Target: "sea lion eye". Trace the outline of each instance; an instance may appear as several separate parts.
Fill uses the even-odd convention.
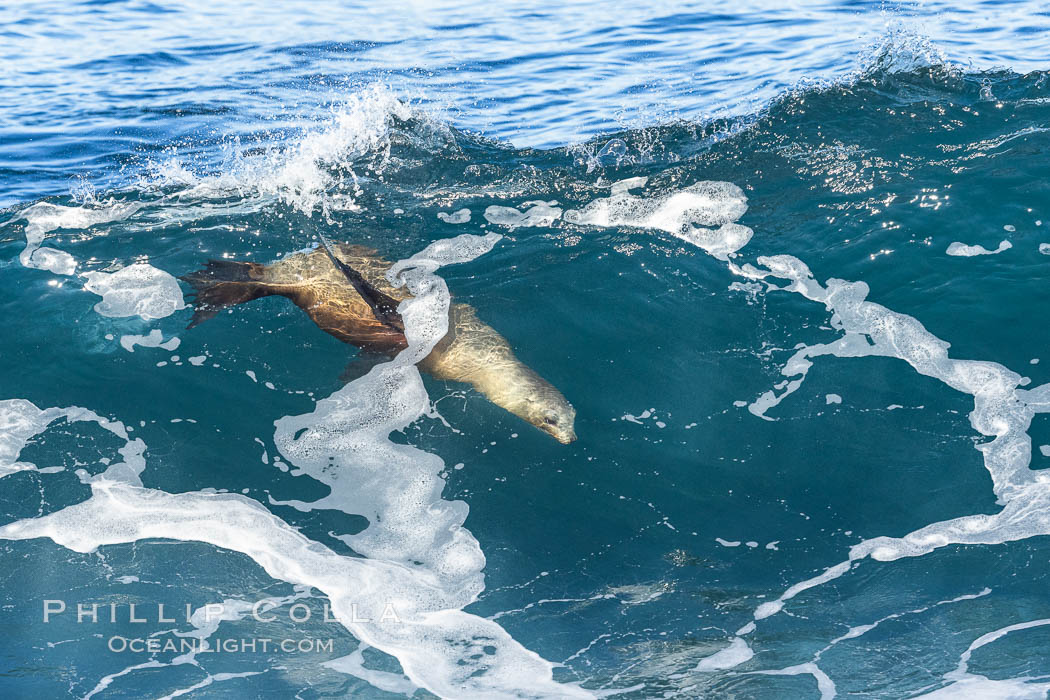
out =
[[[549,425],[556,425],[557,423],[557,418],[554,416],[548,416],[544,418],[544,422]]]

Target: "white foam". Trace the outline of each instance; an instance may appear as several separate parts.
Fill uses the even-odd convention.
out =
[[[121,337],[120,342],[121,346],[129,352],[134,352],[135,346],[164,349],[170,351],[177,349],[181,342],[178,337],[173,337],[166,341],[163,340],[162,332],[158,329],[152,329],[148,335],[125,335]]]
[[[128,217],[139,208],[139,204],[110,201],[95,207],[79,206],[68,207],[40,201],[18,213],[17,217],[28,221],[25,228],[26,246],[18,257],[24,267],[48,270],[59,275],[72,275],[78,265],[70,253],[47,247],[41,247],[47,233],[57,229],[82,229],[93,225],[120,220]]]
[[[48,247],[40,247],[34,251],[25,266],[34,268],[47,270],[55,274],[64,275],[70,275],[74,273],[77,265],[76,260],[69,253]]]
[[[151,660],[141,663],[126,667],[120,671],[104,676],[89,693],[83,696],[82,700],[88,700],[103,691],[111,685],[114,680],[138,670],[161,668],[169,665],[156,660]]]
[[[972,675],[958,680],[943,688],[920,695],[910,696],[915,700],[922,698],[933,700],[1045,700],[1050,684],[1033,678],[1023,677],[1015,679],[993,680],[983,676]]]
[[[746,197],[737,185],[726,182],[700,181],[684,188],[650,198],[633,195],[630,190],[642,187],[647,183],[647,178],[639,177],[612,184],[610,197],[593,201],[580,210],[568,210],[564,218],[569,222],[605,227],[622,226],[662,230],[676,235],[687,224],[714,226],[736,221],[747,211]]]
[[[321,665],[339,672],[357,677],[367,682],[374,687],[389,693],[410,697],[415,693],[418,687],[404,676],[392,673],[365,668],[364,664],[363,651],[369,647],[362,643],[354,652],[348,655],[322,663]]]
[[[556,202],[537,202],[525,202],[521,206],[527,210],[523,211],[513,207],[497,206],[488,206],[484,213],[484,218],[491,223],[504,226],[512,230],[519,227],[537,227],[548,226],[562,216],[562,209],[555,206]]]
[[[839,577],[849,570],[850,562],[846,561],[826,569],[822,574],[807,580],[795,584],[785,591],[777,600],[760,604],[754,612],[754,620],[762,620],[779,612],[784,608],[784,603],[804,591]]]
[[[729,645],[712,655],[701,660],[693,670],[697,672],[707,672],[726,669],[735,667],[753,658],[754,653],[745,640],[739,637],[732,637]]]
[[[54,421],[64,417],[70,422],[93,422],[127,442],[119,451],[124,460],[108,467],[107,472],[113,475],[121,474],[125,479],[133,482],[145,466],[142,454],[146,446],[140,439],[130,440],[127,431],[121,422],[108,420],[87,409],[77,407],[40,409],[32,403],[23,399],[0,400],[0,478],[18,471],[37,470],[34,464],[18,461],[19,454],[31,438],[41,433]]]
[[[733,223],[747,211],[747,198],[739,187],[729,182],[701,181],[678,190],[648,198],[631,194],[629,190],[644,187],[648,178],[638,177],[612,184],[610,197],[592,201],[580,210],[565,211],[564,220],[576,224],[603,227],[629,227],[664,231],[704,250],[715,258],[727,260],[750,241],[753,234],[751,228]]]
[[[812,675],[817,683],[822,700],[830,700],[837,695],[835,684],[819,666],[823,654],[842,642],[859,638],[888,621],[919,614],[940,606],[978,599],[991,593],[991,589],[986,588],[975,594],[966,594],[947,600],[942,600],[930,605],[898,613],[889,614],[872,623],[852,626],[843,634],[829,642],[815,653],[811,661],[781,669],[772,669],[744,672],[750,675]],[[750,634],[756,627],[753,621],[737,632],[737,636]]]
[[[970,644],[966,651],[961,655],[957,668],[943,676],[949,685],[922,695],[912,697],[940,700],[999,700],[1045,700],[1050,689],[1050,684],[1044,676],[1038,678],[1026,677],[999,680],[995,680],[969,672],[968,665],[973,652],[1013,632],[1050,625],[1050,619],[1040,619],[1032,621],[1010,625],[983,635]]]
[[[721,260],[727,260],[750,241],[754,232],[748,227],[734,223],[725,223],[717,229],[709,229],[698,227],[684,227],[677,237],[701,248],[714,257]]]
[[[838,404],[842,404],[842,398],[839,394],[830,393],[826,395],[826,405]]]
[[[207,674],[205,679],[185,688],[181,688],[171,693],[161,697],[157,700],[174,700],[174,698],[193,693],[196,691],[214,684],[230,680],[260,675],[266,671],[246,671],[242,672],[228,672],[211,674]]]
[[[820,669],[816,663],[808,662],[781,669],[754,671],[749,674],[756,675],[783,675],[787,676],[802,675],[812,675],[817,683],[820,700],[830,700],[837,695],[836,686],[830,677]]]
[[[812,365],[810,358],[825,355],[844,357],[884,356],[902,359],[921,374],[938,379],[954,389],[974,397],[975,409],[970,418],[973,428],[995,440],[980,446],[1001,504],[1035,486],[1040,491],[1048,482],[1045,476],[1027,469],[1030,453],[1030,440],[1025,432],[1034,414],[1050,411],[1050,384],[1026,391],[1022,389],[1022,376],[994,362],[952,359],[948,355],[948,343],[932,335],[916,319],[865,300],[869,290],[865,283],[830,279],[825,287],[816,282],[805,265],[791,256],[759,257],[758,262],[767,267],[770,275],[791,281],[785,289],[822,303],[832,312],[831,325],[844,333],[843,337],[831,343],[802,347],[789,359],[782,372],[786,377],[799,377],[788,382],[783,393],[772,398],[773,406],[797,389]]]
[[[1038,247],[1038,251],[1042,254],[1046,255],[1050,255],[1050,243],[1040,243]]]
[[[173,276],[146,263],[136,263],[113,273],[89,272],[82,275],[87,281],[85,289],[104,298],[94,306],[95,312],[108,317],[125,317],[137,315],[146,320],[164,318],[185,307],[181,289]]]
[[[958,242],[954,242],[949,245],[946,250],[947,255],[958,256],[969,257],[981,255],[991,255],[998,254],[1013,247],[1009,240],[1004,240],[999,243],[997,248],[993,250],[989,250],[979,245],[969,245]]]
[[[471,219],[471,213],[469,209],[464,208],[450,214],[443,212],[438,212],[437,217],[441,220],[450,224],[459,224],[468,223]]]

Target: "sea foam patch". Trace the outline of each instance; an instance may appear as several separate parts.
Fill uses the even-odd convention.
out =
[[[42,246],[47,233],[57,229],[80,229],[99,224],[125,219],[139,209],[139,204],[118,202],[112,200],[95,207],[79,206],[68,207],[41,201],[18,213],[18,217],[28,221],[25,228],[26,246],[19,256],[20,263],[26,267],[51,271],[56,274],[69,275],[74,274],[77,263],[73,256],[64,251]]]
[[[164,318],[185,307],[182,292],[177,281],[171,274],[145,263],[137,263],[112,273],[95,271],[82,274],[86,280],[85,289],[104,298],[94,306],[95,312],[108,317],[125,317],[137,315],[146,320]]]
[[[1001,253],[1013,247],[1009,240],[1002,240],[994,250],[987,249],[980,245],[970,245],[959,242],[954,242],[949,245],[946,250],[946,254],[953,256],[971,257],[982,255],[993,255]]]
[[[120,317],[138,315],[146,320],[165,317],[185,307],[181,290],[173,276],[148,264],[138,263],[113,273],[95,271],[84,273],[85,289],[103,297],[102,301],[95,305],[95,310],[103,316]],[[80,206],[70,207],[44,202],[37,203],[20,212],[19,217],[26,220],[26,246],[18,258],[25,267],[51,271],[56,274],[72,275],[78,266],[75,258],[67,252],[41,246],[47,233],[57,229],[81,229],[94,225],[126,219],[140,209],[141,204],[111,201],[94,207]]]
[[[134,348],[137,346],[149,348],[159,348],[170,351],[177,349],[181,341],[177,336],[164,341],[162,332],[158,329],[152,329],[148,335],[134,335],[136,334],[125,335],[120,338],[120,343],[123,348],[129,352],[134,352]],[[193,362],[193,358],[190,358],[191,363],[198,364]]]
[[[649,180],[644,176],[613,183],[609,197],[594,200],[581,209],[565,211],[564,219],[570,223],[601,227],[624,227],[657,230],[669,233],[703,250],[717,259],[727,260],[750,241],[754,233],[750,228],[734,223],[747,211],[747,198],[739,187],[730,182],[701,181],[677,190],[650,197],[633,195],[630,190],[644,187]]]
[[[36,465],[18,460],[19,455],[30,439],[43,432],[54,421],[64,418],[71,422],[93,422],[127,443],[118,451],[123,458],[123,462],[111,463],[106,471],[133,484],[145,466],[143,454],[146,447],[140,438],[131,440],[123,423],[109,420],[85,408],[77,407],[41,409],[25,399],[0,400],[0,478],[23,470],[56,471],[61,469],[51,468],[37,469]],[[91,477],[85,472],[79,472],[82,480],[88,481]]]
[[[1045,698],[1050,690],[1050,685],[1045,676],[1002,679],[992,679],[985,676],[973,673],[969,669],[969,663],[975,651],[996,641],[1012,633],[1050,625],[1050,619],[1037,619],[1000,628],[983,635],[972,642],[961,656],[957,668],[943,676],[943,680],[948,684],[943,687],[914,697],[935,700],[952,700],[960,698],[1008,698],[1018,700],[1030,698],[1035,699]]]
[[[459,224],[468,223],[471,219],[471,211],[465,207],[450,214],[446,212],[440,212],[437,214],[437,218],[449,224]]]
[[[520,205],[524,211],[518,208],[494,205],[487,207],[483,215],[486,220],[491,223],[504,226],[511,230],[520,227],[539,227],[548,226],[563,216],[563,210],[557,206],[557,201],[528,201]]]

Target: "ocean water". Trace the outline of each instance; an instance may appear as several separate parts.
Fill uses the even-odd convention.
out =
[[[1039,2],[776,3],[525,6],[469,2],[346,8],[333,3],[98,2],[25,2],[0,7],[0,426],[0,693],[6,698],[433,698],[624,698],[1045,697],[1050,687],[1050,438],[1046,272],[1050,263],[1050,12]],[[177,280],[213,258],[265,262],[317,245],[320,236],[374,247],[398,266],[410,347],[359,378],[340,377],[359,352],[327,335],[285,298],[259,298],[190,329],[191,289]],[[575,406],[577,441],[563,446],[467,387],[422,376],[414,366],[446,332],[449,299],[468,303]]]

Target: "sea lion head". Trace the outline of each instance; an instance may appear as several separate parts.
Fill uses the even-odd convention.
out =
[[[574,431],[575,409],[556,388],[534,373],[531,374],[516,393],[522,399],[509,409],[517,415],[553,437],[563,444],[569,444],[577,438]]]
[[[450,309],[450,324],[448,333],[419,366],[438,379],[466,382],[472,385],[494,404],[535,426],[563,444],[568,444],[575,440],[574,424],[576,411],[557,388],[519,360],[514,354],[507,340],[489,326],[478,319],[474,310],[465,304],[453,304]]]

